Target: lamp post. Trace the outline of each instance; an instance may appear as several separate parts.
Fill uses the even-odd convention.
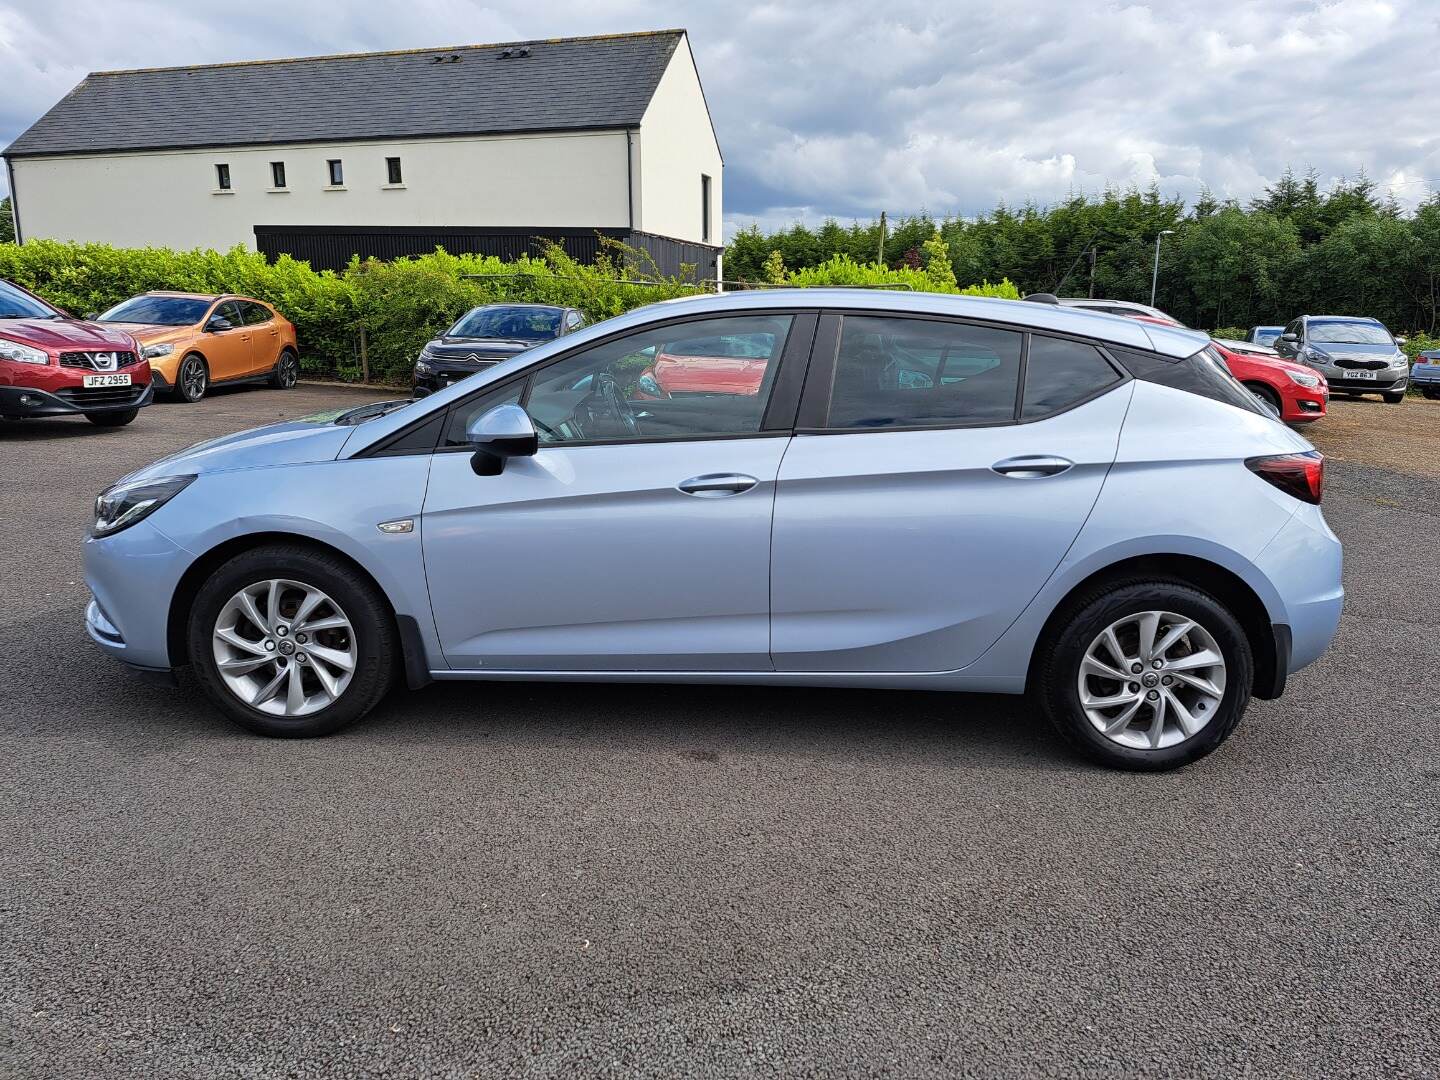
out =
[[[1152,289],[1150,303],[1153,308],[1155,305],[1158,282],[1158,272],[1161,238],[1165,235],[1173,234],[1174,229],[1164,229],[1157,233],[1152,274]]]

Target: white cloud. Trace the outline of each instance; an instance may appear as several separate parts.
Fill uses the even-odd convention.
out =
[[[1431,189],[1412,180],[1440,177],[1432,42],[1440,38],[1440,7],[1431,0],[1236,0],[1073,3],[1069,0],[975,0],[947,5],[921,0],[677,4],[648,0],[427,0],[407,5],[338,5],[311,0],[252,0],[241,6],[173,0],[13,0],[0,11],[0,60],[8,74],[0,105],[0,141],[9,142],[90,70],[688,26],[726,157],[726,227],[754,220],[770,225],[834,214],[844,219],[878,212],[975,213],[997,202],[1049,201],[1112,184],[1149,184],[1189,198],[1207,186],[1220,197],[1250,198],[1285,168],[1316,168],[1324,181],[1363,168],[1413,205]]]

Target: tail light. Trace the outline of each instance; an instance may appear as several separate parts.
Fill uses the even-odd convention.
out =
[[[1302,501],[1318,505],[1322,497],[1324,469],[1324,456],[1317,451],[1302,453],[1262,456],[1247,459],[1245,463],[1250,470],[1273,486]]]

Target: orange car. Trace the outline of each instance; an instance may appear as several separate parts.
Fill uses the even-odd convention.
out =
[[[262,380],[277,388],[290,389],[298,382],[299,366],[295,326],[268,304],[246,297],[231,295],[214,296],[174,292],[150,292],[128,299],[96,317],[96,321],[114,325],[137,338],[151,364],[155,391],[185,402],[199,401],[212,385]]]

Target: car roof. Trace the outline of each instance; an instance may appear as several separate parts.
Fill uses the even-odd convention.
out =
[[[1150,350],[1178,358],[1192,355],[1210,343],[1208,335],[1175,325],[1144,322],[1129,317],[1071,307],[996,298],[888,290],[831,288],[754,290],[678,298],[658,302],[595,325],[613,330],[654,320],[660,312],[684,307],[697,313],[739,311],[762,308],[841,309],[968,318],[1045,331],[1085,337],[1117,345]]]
[[[567,305],[548,304],[529,302],[516,302],[494,301],[478,305],[468,310],[473,311],[483,310],[487,308],[528,309],[559,311],[572,310]]]
[[[1301,317],[1306,320],[1321,320],[1343,322],[1366,323],[1378,325],[1383,325],[1378,319],[1371,317],[1365,317],[1338,315],[1307,315]]]

